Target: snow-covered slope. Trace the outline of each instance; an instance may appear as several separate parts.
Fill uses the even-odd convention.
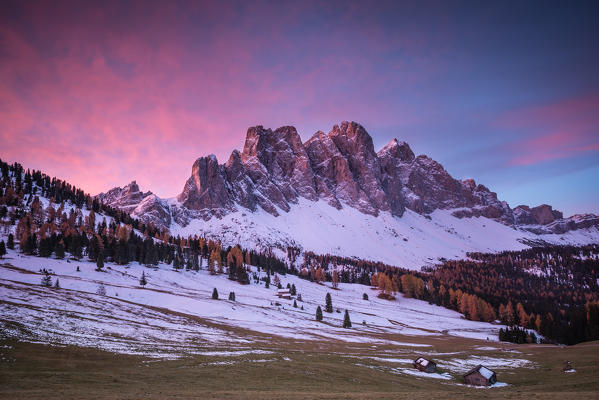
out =
[[[89,262],[48,259],[22,255],[11,250],[5,259],[0,261],[0,322],[5,334],[18,335],[21,339],[99,347],[114,351],[147,354],[182,353],[203,345],[235,345],[266,340],[274,335],[284,338],[308,340],[322,339],[361,343],[386,343],[408,346],[427,346],[411,339],[409,344],[385,339],[380,335],[397,334],[412,336],[449,335],[496,341],[499,325],[465,320],[459,313],[418,300],[400,297],[395,302],[376,298],[377,291],[359,284],[340,284],[340,290],[334,290],[327,284],[317,284],[289,275],[280,277],[283,285],[294,284],[303,301],[297,300],[298,308],[293,307],[293,300],[278,299],[274,285],[266,289],[263,282],[242,285],[227,279],[226,275],[211,275],[206,271],[176,271],[165,265],[150,269],[135,263],[125,266],[110,265],[110,269],[101,272],[95,271],[95,264]],[[315,310],[319,305],[324,308],[326,292],[331,293],[335,313],[324,313],[324,323],[315,322]],[[52,283],[59,279],[61,289],[41,287],[42,268],[52,271]],[[342,329],[343,311],[348,309],[353,325],[352,329]],[[138,284],[143,271],[149,283],[144,289]],[[221,300],[211,300],[213,288],[218,290]],[[236,302],[226,300],[231,290],[236,293]],[[96,294],[101,284],[105,287],[106,295]],[[362,300],[365,292],[371,300]]]
[[[407,209],[401,218],[382,211],[378,216],[365,214],[352,207],[335,208],[323,201],[315,202],[299,198],[298,203],[287,212],[281,212],[278,217],[259,209],[254,212],[240,210],[211,220],[193,219],[184,227],[175,223],[171,227],[171,233],[185,236],[196,234],[219,238],[226,245],[240,244],[245,247],[284,249],[289,246],[321,254],[330,254],[379,261],[398,266],[413,269],[438,262],[440,258],[457,259],[465,258],[467,252],[495,252],[505,250],[518,250],[527,248],[529,243],[542,241],[558,244],[584,244],[599,242],[599,230],[595,227],[570,231],[561,235],[555,234],[538,235],[525,230],[519,230],[485,217],[458,218],[452,215],[454,210],[436,210],[427,217]],[[177,207],[174,199],[170,201],[173,208]]]

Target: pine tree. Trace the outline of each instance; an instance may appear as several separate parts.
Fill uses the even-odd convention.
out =
[[[229,300],[231,301],[235,301],[235,292],[230,292],[229,296]]]
[[[14,250],[14,237],[12,233],[11,232],[8,236],[7,244],[7,248],[11,250]]]
[[[21,241],[20,246],[22,252],[28,255],[32,255],[35,254],[37,245],[36,241],[35,234],[28,235],[25,233],[22,237]]]
[[[339,284],[339,279],[337,270],[336,269],[333,271],[332,278],[332,287],[334,288],[338,288]]]
[[[56,245],[54,251],[57,259],[63,259],[65,256],[65,246],[63,240],[61,239]]]
[[[0,259],[3,258],[4,255],[7,254],[6,246],[5,245],[4,241],[0,241]]]
[[[529,318],[522,304],[519,302],[516,307],[516,323],[518,323],[523,327],[527,327]]]
[[[293,307],[296,308],[298,307],[297,304],[296,300],[294,300]]]
[[[142,287],[146,287],[144,286],[148,283],[147,282],[145,275],[145,271],[142,271],[142,275],[139,282]]]
[[[351,328],[352,324],[351,323],[350,317],[348,311],[349,310],[345,310],[344,320],[343,325],[344,328]]]
[[[326,280],[326,277],[324,272],[322,268],[320,266],[315,272],[314,280],[318,283],[319,283]]]
[[[41,285],[47,287],[51,287],[52,283],[51,280],[51,276],[47,273],[42,277],[41,281]]]
[[[538,333],[539,332],[541,331],[542,321],[541,314],[538,314],[535,320],[535,327]]]
[[[59,279],[57,278],[54,285],[54,288],[58,288],[56,289],[60,288],[60,286]]]
[[[316,312],[316,320],[318,321],[322,321],[323,317],[322,310],[320,306],[318,306]]]
[[[45,238],[40,240],[39,251],[39,256],[42,257],[50,257],[52,253],[52,251],[51,242],[49,238]]]
[[[212,294],[212,299],[214,300],[218,300],[218,292],[216,288],[214,288]]]
[[[331,313],[333,312],[332,299],[330,293],[327,293],[325,298],[326,302],[325,312]]]
[[[250,282],[250,278],[246,270],[242,267],[238,268],[237,269],[237,281],[243,284],[249,284]]]
[[[363,300],[369,300],[369,298],[367,294],[365,292],[363,295]]]
[[[228,268],[228,273],[229,277],[227,277],[231,280],[236,280],[237,273],[237,269],[235,265],[231,262],[231,263]],[[227,257],[229,260],[231,257],[231,253],[229,253]]]
[[[505,323],[509,326],[510,326],[514,325],[516,321],[515,319],[515,315],[513,307],[511,301],[509,301],[507,306],[505,309],[506,319]]]
[[[96,271],[101,271],[104,266],[104,257],[102,253],[98,254],[96,262],[97,268],[96,266]]]
[[[297,294],[296,288],[294,284],[292,284],[290,289],[290,293],[293,297],[294,296]]]

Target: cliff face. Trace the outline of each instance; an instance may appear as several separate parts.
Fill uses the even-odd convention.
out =
[[[321,199],[337,208],[352,207],[366,214],[378,215],[382,210],[401,217],[406,208],[422,213],[430,213],[436,209],[461,209],[454,214],[459,217],[472,216],[484,216],[501,220],[508,224],[514,222],[512,211],[507,204],[498,200],[497,195],[482,185],[476,185],[473,180],[461,182],[453,178],[440,164],[426,156],[415,156],[408,144],[394,139],[377,153],[374,149],[372,138],[362,126],[354,122],[343,122],[335,127],[327,134],[319,131],[303,144],[295,128],[287,126],[272,130],[257,126],[248,129],[242,153],[234,151],[227,163],[220,166],[213,157],[197,159],[192,170],[192,175],[178,199],[187,209],[204,210],[207,217],[224,215],[235,204],[254,212],[257,206],[274,215],[285,212],[302,197],[314,201]]]
[[[151,192],[141,192],[135,180],[122,188],[118,187],[112,189],[106,193],[101,193],[95,197],[102,202],[115,208],[119,208],[129,213],[143,222],[147,224],[151,223],[156,226],[169,228],[171,221],[171,212],[167,203]]]
[[[185,227],[192,219],[220,218],[239,209],[255,212],[259,208],[275,216],[288,212],[302,198],[312,201],[323,200],[335,208],[352,207],[365,214],[376,216],[381,212],[388,212],[400,218],[407,208],[421,214],[428,214],[438,209],[448,209],[457,218],[482,216],[496,220],[504,224],[542,233],[561,233],[569,230],[599,225],[597,217],[592,215],[580,216],[564,219],[561,213],[546,205],[535,207],[519,206],[512,210],[506,202],[499,200],[497,194],[471,179],[462,181],[455,179],[436,161],[424,155],[415,156],[408,144],[394,139],[376,153],[372,138],[360,124],[353,122],[343,122],[334,126],[328,134],[319,131],[303,144],[295,127],[286,126],[273,130],[258,126],[248,128],[242,153],[235,149],[225,164],[219,164],[214,155],[198,158],[193,164],[191,174],[175,204],[168,205],[150,192],[142,193],[135,182],[99,195],[99,199],[115,207],[119,207],[159,226],[168,228],[173,220]]]

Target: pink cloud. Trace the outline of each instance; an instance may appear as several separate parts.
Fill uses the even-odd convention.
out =
[[[271,126],[295,123],[306,111],[315,119],[348,119],[377,118],[397,111],[373,102],[362,104],[351,96],[342,97],[321,93],[331,77],[351,75],[358,90],[373,93],[387,78],[372,75],[373,62],[367,55],[383,51],[387,35],[372,21],[364,29],[373,40],[363,43],[363,56],[341,57],[331,54],[314,65],[300,57],[295,65],[275,59],[271,62],[255,59],[265,43],[273,43],[281,49],[295,47],[281,33],[283,29],[298,24],[301,7],[292,8],[289,13],[278,15],[275,9],[263,16],[268,23],[258,25],[231,6],[209,7],[199,3],[183,14],[174,3],[160,3],[160,7],[147,7],[145,3],[131,3],[133,10],[123,13],[121,2],[107,3],[106,7],[90,7],[78,2],[68,3],[23,5],[29,27],[0,23],[0,48],[3,59],[0,65],[0,134],[2,138],[1,156],[64,178],[94,194],[133,179],[163,196],[174,195],[180,191],[195,158],[214,152],[223,162],[233,149],[242,145],[246,127],[258,124]],[[336,31],[328,38],[307,31],[300,49],[335,48],[334,43],[348,43],[345,31]],[[191,13],[207,20],[226,16],[238,25],[233,29],[212,32],[191,30],[197,20],[185,20]],[[415,46],[408,38],[392,38],[394,45]],[[353,44],[362,40],[360,33],[351,31]],[[283,79],[289,68],[297,79]]]
[[[520,134],[522,139],[514,141],[502,148],[513,155],[508,164],[516,166],[526,166],[555,160],[581,156],[599,150],[599,133],[598,128],[599,96],[592,95],[571,98],[544,105],[517,110],[505,114],[495,123],[496,127]]]
[[[599,150],[599,142],[584,145],[580,145],[580,140],[585,138],[567,132],[559,132],[519,142],[510,146],[515,151],[521,153],[510,160],[510,164],[516,166],[526,166],[548,161],[578,156],[582,154]]]
[[[0,84],[0,123],[2,139],[2,157],[64,177],[91,192],[106,190],[108,185],[122,184],[133,178],[153,187],[162,195],[173,195],[181,188],[196,156],[214,152],[223,160],[234,146],[242,143],[245,126],[241,127],[240,120],[250,119],[247,115],[233,117],[228,114],[226,104],[233,98],[244,94],[242,89],[234,87],[224,88],[218,97],[223,78],[214,76],[225,75],[240,81],[243,65],[236,64],[217,70],[218,65],[207,62],[201,67],[194,65],[187,69],[183,63],[185,58],[173,37],[153,40],[143,40],[137,35],[108,34],[103,38],[98,31],[80,29],[76,23],[64,25],[58,23],[51,26],[41,25],[37,28],[57,37],[63,56],[46,56],[21,34],[7,26],[0,28],[2,50],[10,62],[0,63],[1,76],[6,77]],[[120,76],[110,64],[109,57],[130,63],[135,72],[129,77]],[[206,94],[200,104],[187,106],[185,96],[191,85]],[[270,102],[276,97],[259,87],[256,96]],[[242,61],[249,56],[239,50],[235,56]],[[34,21],[39,10],[32,10]],[[101,13],[90,17],[105,18]]]

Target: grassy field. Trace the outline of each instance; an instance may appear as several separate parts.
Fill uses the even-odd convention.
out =
[[[266,349],[273,353],[235,356],[194,355],[175,360],[159,360],[136,356],[120,355],[87,348],[53,346],[7,341],[0,343],[0,398],[9,399],[237,399],[445,399],[467,398],[599,399],[599,343],[595,342],[564,348],[554,346],[490,344],[499,349],[492,351],[476,350],[486,342],[455,338],[418,338],[418,342],[431,344],[426,350],[407,347],[352,345],[336,342],[272,341]],[[459,373],[451,372],[453,380],[442,380],[412,376],[391,372],[393,365],[367,357],[383,353],[391,357],[413,358],[423,351],[438,353],[433,359],[440,360],[460,354],[505,358],[525,358],[535,364],[535,368],[513,368],[506,366],[496,370],[500,381],[508,383],[508,387],[485,389],[462,386]],[[568,374],[561,372],[566,359],[572,361],[577,372]]]

